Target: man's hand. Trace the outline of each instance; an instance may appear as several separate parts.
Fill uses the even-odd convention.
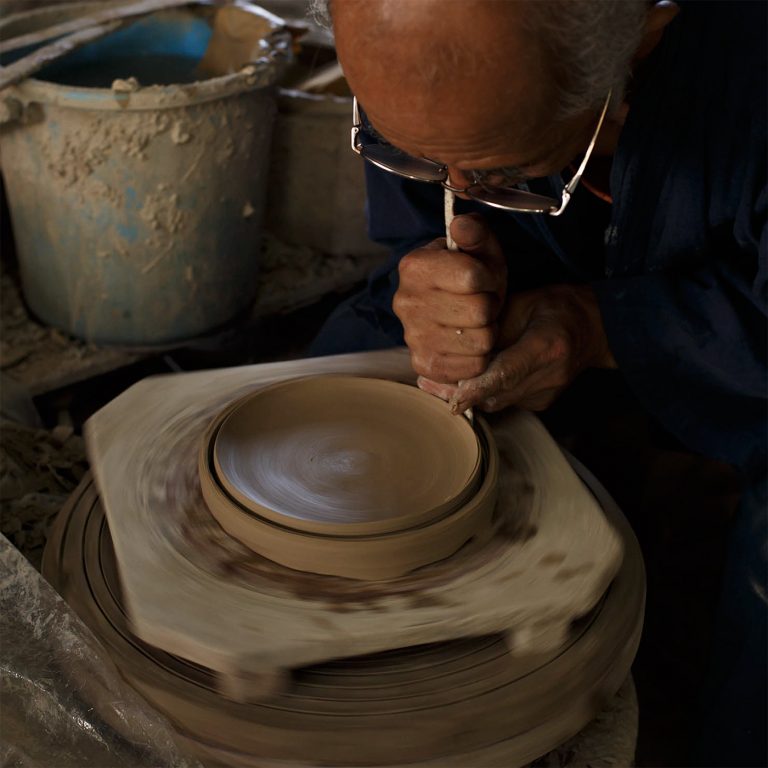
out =
[[[497,411],[512,405],[534,410],[545,410],[581,371],[589,367],[615,368],[616,364],[608,345],[598,305],[592,289],[587,286],[557,285],[511,296],[500,321],[499,350],[482,374],[452,385],[426,376],[420,376],[418,383],[422,389],[451,402],[454,412],[459,413],[474,405],[485,411]]]
[[[458,216],[452,221],[451,234],[461,251],[448,251],[442,238],[410,253],[401,260],[399,269],[400,283],[393,302],[393,308],[403,325],[413,367],[416,373],[436,384],[453,383],[478,376],[487,370],[493,348],[497,347],[498,321],[506,293],[506,262],[496,239],[479,216],[472,214]]]

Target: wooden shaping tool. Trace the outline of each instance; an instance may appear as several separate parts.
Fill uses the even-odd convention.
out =
[[[455,217],[454,213],[455,197],[454,193],[449,188],[444,188],[444,212],[446,239],[446,248],[450,251],[457,251],[458,248],[450,233],[450,227],[452,222]]]
[[[396,350],[159,377],[140,382],[96,414],[85,427],[90,457],[111,531],[128,614],[135,634],[149,643],[214,671],[222,689],[256,697],[263,682],[280,679],[280,670],[331,659],[496,632],[504,634],[514,653],[544,652],[561,646],[573,620],[588,613],[600,600],[622,561],[622,540],[537,419],[526,412],[510,411],[490,424],[499,454],[498,504],[489,529],[448,558],[385,582],[366,582],[294,571],[259,555],[226,534],[208,511],[200,488],[198,463],[201,441],[214,418],[240,398],[272,384],[312,374],[344,374],[413,382],[407,352]]]
[[[446,238],[446,248],[450,251],[459,251],[458,247],[452,237],[450,230],[451,224],[455,217],[454,211],[455,201],[455,193],[446,187],[444,190],[444,214]],[[458,411],[455,394],[449,404],[452,413],[456,415]],[[472,408],[468,408],[464,412],[465,417],[471,422],[474,418],[474,412]],[[459,334],[463,333],[463,329],[457,329],[456,333]]]

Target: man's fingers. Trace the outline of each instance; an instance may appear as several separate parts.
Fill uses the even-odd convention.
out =
[[[488,356],[467,356],[447,354],[438,354],[431,352],[423,352],[411,350],[411,365],[416,374],[436,382],[446,384],[454,384],[463,379],[472,379],[483,373],[489,364]]]
[[[489,356],[495,345],[496,331],[495,325],[487,325],[480,328],[445,326],[431,326],[424,332],[414,331],[407,329],[405,333],[405,341],[410,350],[427,349],[442,355],[449,354],[475,356]]]
[[[470,407],[486,405],[489,410],[497,410],[515,401],[522,392],[526,379],[533,373],[536,361],[534,349],[522,339],[519,344],[502,351],[492,360],[485,371],[476,377],[459,381],[458,387],[451,400],[451,408],[454,413],[460,413]]]
[[[419,249],[404,256],[399,263],[399,272],[400,284],[405,290],[414,289],[434,288],[456,294],[470,294],[486,292],[498,293],[498,276],[489,266],[479,259],[464,253],[449,251],[429,246]]]
[[[436,382],[425,377],[421,376],[417,378],[417,386],[424,391],[438,397],[446,402],[450,400],[456,390],[456,385]]]
[[[451,223],[450,228],[451,234],[457,246],[467,253],[484,255],[490,246],[496,243],[496,239],[482,217],[478,214],[463,214],[455,217]],[[489,258],[495,254],[488,254]]]
[[[478,329],[494,324],[500,308],[498,299],[493,294],[485,293],[460,296],[447,294],[443,291],[431,290],[421,293],[411,292],[403,289],[397,291],[393,299],[393,311],[401,321],[407,332],[415,332],[422,336],[430,332],[436,326],[451,327],[455,329]]]

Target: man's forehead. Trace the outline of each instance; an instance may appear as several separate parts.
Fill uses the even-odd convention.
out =
[[[399,39],[420,40],[426,45],[433,43],[469,50],[495,43],[505,37],[524,35],[524,27],[526,0],[333,0],[332,13],[337,35],[349,33],[355,42],[396,44]]]
[[[530,0],[329,0],[329,8],[335,21],[340,13],[364,13],[368,18],[398,24],[409,20],[413,21],[425,16],[433,22],[440,21],[433,13],[439,8],[443,13],[458,14],[471,14],[490,12],[498,18],[518,16],[525,10],[524,6]]]
[[[446,81],[456,84],[469,78],[490,83],[495,91],[504,95],[522,75],[529,84],[541,71],[541,52],[526,33],[520,19],[525,3],[520,0],[334,0],[334,25],[340,60],[353,90],[371,77],[399,81],[404,87],[437,86]]]
[[[540,105],[547,89],[543,82],[541,57],[518,21],[525,3],[514,0],[334,0],[334,23],[340,59],[352,89],[368,112],[373,124],[396,143],[398,138],[431,141],[432,133],[450,134],[444,130],[461,113],[472,112],[474,125],[456,133],[469,140],[467,132],[494,133],[497,126],[513,118],[519,131],[526,133],[526,124],[539,122]],[[423,121],[425,114],[441,125]]]

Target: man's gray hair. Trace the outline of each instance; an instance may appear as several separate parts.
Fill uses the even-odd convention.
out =
[[[546,49],[560,92],[559,116],[564,118],[600,107],[609,91],[613,91],[615,106],[622,100],[630,74],[631,61],[643,37],[648,6],[647,0],[528,0],[525,19],[527,31],[541,40]],[[330,0],[309,0],[310,11],[319,23],[330,26]],[[520,2],[520,0],[501,0],[505,2]]]
[[[613,104],[618,105],[622,101],[630,75],[632,57],[636,53],[644,35],[648,3],[644,0],[530,0],[526,20],[528,31],[538,37],[547,50],[547,57],[552,63],[560,94],[559,112],[561,117],[567,117],[597,108],[603,103],[609,91],[613,90]]]

